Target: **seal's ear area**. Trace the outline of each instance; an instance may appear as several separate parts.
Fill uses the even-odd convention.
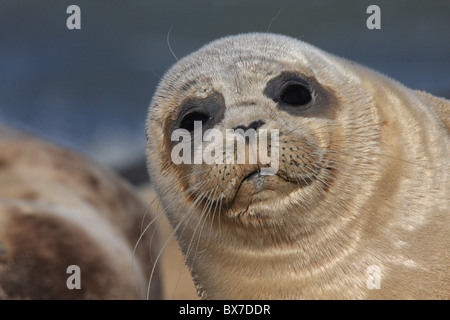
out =
[[[446,128],[449,133],[450,131],[450,101],[444,98],[439,98],[432,95],[428,93],[421,91],[416,91],[417,94],[424,99],[425,99],[428,104],[433,107],[436,112]]]

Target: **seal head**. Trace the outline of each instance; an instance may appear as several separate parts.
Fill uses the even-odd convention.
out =
[[[149,171],[202,297],[239,299],[272,298],[370,298],[442,296],[445,292],[433,285],[449,266],[447,235],[449,230],[449,166],[448,101],[413,91],[380,74],[351,62],[331,55],[303,42],[285,36],[270,34],[246,34],[219,39],[181,60],[168,71],[158,87],[151,103],[147,125]],[[204,136],[213,129],[226,135],[227,130],[277,131],[278,137],[267,138],[269,148],[276,142],[277,170],[271,174],[261,174],[268,164],[258,161],[251,163],[248,156],[239,164],[235,156],[228,158],[225,147],[218,152],[228,161],[174,164],[173,153],[178,141],[173,141],[173,133],[180,129],[194,137],[196,122],[201,123]],[[370,290],[367,286],[367,268],[377,265],[383,283],[382,290]],[[258,143],[250,139],[245,144],[245,151],[257,149]],[[205,151],[209,144],[197,144],[194,138],[192,149]],[[430,251],[440,258],[430,259]]]

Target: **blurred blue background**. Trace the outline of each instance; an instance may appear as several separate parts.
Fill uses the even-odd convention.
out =
[[[135,182],[146,178],[144,162],[145,143],[144,132],[147,108],[159,80],[164,73],[175,61],[165,40],[171,27],[170,39],[171,47],[179,59],[212,40],[231,34],[266,31],[272,19],[270,31],[299,38],[329,52],[355,61],[382,72],[412,88],[425,90],[436,95],[450,97],[450,1],[369,1],[357,0],[337,1],[255,1],[218,0],[166,1],[122,1],[6,0],[0,2],[0,121],[26,130],[83,153],[106,165],[123,172]],[[81,30],[67,30],[67,6],[75,4],[81,8]],[[367,6],[375,4],[381,8],[381,30],[367,30]]]

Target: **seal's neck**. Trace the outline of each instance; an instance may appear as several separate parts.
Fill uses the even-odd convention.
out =
[[[200,241],[197,254],[191,253],[187,259],[199,296],[205,299],[292,299],[313,297],[320,286],[327,283],[330,277],[341,264],[345,255],[350,251],[355,239],[349,240],[353,236],[350,231],[346,236],[332,236],[333,232],[324,229],[322,234],[319,230],[318,233],[294,242],[256,248],[246,246],[245,242],[238,246],[229,246],[230,242],[225,240],[220,243],[214,243],[206,239]]]

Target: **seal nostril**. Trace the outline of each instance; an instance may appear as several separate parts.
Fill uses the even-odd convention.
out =
[[[243,129],[241,130],[245,131],[249,129],[252,129],[257,130],[257,129],[265,124],[265,122],[261,120],[251,122],[248,126],[243,125],[239,125],[233,128],[233,130]]]
[[[250,123],[249,128],[252,128],[256,130],[257,129],[263,125],[265,124],[265,122],[261,120],[256,120],[258,121],[252,121],[254,122]]]
[[[244,132],[247,128],[247,127],[243,125],[239,125],[233,128],[234,131],[235,129],[235,131],[239,129],[242,129]]]

